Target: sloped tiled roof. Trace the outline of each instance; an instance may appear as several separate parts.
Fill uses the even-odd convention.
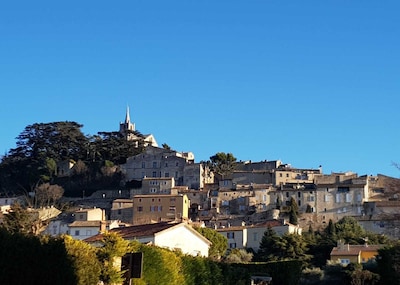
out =
[[[345,255],[350,256],[352,255],[357,256],[362,252],[375,252],[379,249],[383,247],[382,245],[352,245],[344,244],[346,245],[341,245],[337,247],[334,247],[331,252],[331,256],[341,256]]]
[[[71,227],[99,227],[101,223],[101,221],[75,221],[67,226]]]
[[[153,236],[157,233],[164,230],[171,228],[177,225],[177,223],[156,223],[154,224],[149,224],[132,226],[112,229],[108,232],[116,233],[124,239],[136,239],[134,238]],[[96,242],[102,240],[102,234],[98,234],[96,235],[84,240],[87,242]]]

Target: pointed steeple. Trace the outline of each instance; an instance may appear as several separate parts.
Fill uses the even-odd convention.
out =
[[[130,123],[130,117],[129,110],[129,106],[127,106],[126,115],[125,119],[125,123],[128,124]]]

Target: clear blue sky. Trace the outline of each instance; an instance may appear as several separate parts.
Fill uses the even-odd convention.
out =
[[[249,1],[219,0],[144,1],[5,1],[0,6],[0,88],[1,108],[0,151],[4,153],[15,146],[17,136],[29,124],[62,121],[75,121],[84,125],[84,134],[118,130],[120,121],[124,120],[126,105],[131,108],[131,118],[140,132],[153,134],[160,145],[166,143],[178,151],[193,151],[197,161],[206,160],[217,152],[231,152],[239,160],[280,160],[298,168],[317,168],[322,165],[324,173],[347,171],[370,175],[383,174],[400,178],[400,171],[391,164],[400,161],[400,134],[398,127],[400,116],[400,1]]]

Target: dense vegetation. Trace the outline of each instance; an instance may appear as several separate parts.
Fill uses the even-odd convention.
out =
[[[58,184],[65,190],[65,194],[70,196],[81,195],[83,187],[89,193],[99,188],[118,187],[122,176],[121,172],[114,166],[125,162],[126,158],[142,152],[143,148],[143,140],[135,141],[128,141],[118,132],[99,132],[96,136],[85,135],[81,132],[82,125],[75,122],[53,122],[51,123],[37,123],[27,126],[21,134],[17,137],[16,148],[11,149],[2,159],[0,166],[0,192],[5,194],[14,193],[26,193],[34,190],[43,183]],[[75,163],[74,171],[70,177],[57,177],[57,162],[70,161]],[[134,131],[139,138],[143,138],[141,133]]]
[[[266,231],[261,242],[259,251],[253,254],[242,249],[227,250],[226,239],[210,228],[199,231],[217,244],[210,251],[210,258],[188,256],[179,252],[133,242],[127,242],[114,233],[105,233],[99,248],[78,240],[74,240],[68,236],[62,236],[55,238],[35,236],[29,225],[30,221],[21,208],[17,216],[6,217],[5,222],[0,229],[0,284],[24,284],[29,280],[28,284],[96,284],[100,279],[106,284],[121,283],[125,273],[113,265],[115,260],[129,252],[142,252],[144,256],[142,278],[133,280],[133,284],[227,284],[249,284],[251,275],[264,275],[271,276],[275,284],[399,284],[400,268],[400,244],[387,241],[384,237],[367,233],[353,218],[345,218],[335,223],[331,222],[323,231],[315,231],[311,229],[302,235],[289,234],[279,237],[271,228]],[[371,262],[364,265],[351,264],[346,267],[333,263],[327,263],[330,251],[339,239],[354,244],[365,242],[365,236],[373,243],[385,243],[387,247],[381,248],[376,262]]]

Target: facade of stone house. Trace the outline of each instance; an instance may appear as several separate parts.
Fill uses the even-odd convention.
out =
[[[308,211],[315,212],[316,204],[316,189],[313,183],[287,183],[274,188],[270,192],[271,209],[274,208],[278,208],[282,212],[289,212],[290,210],[291,199],[293,198],[296,202],[300,213],[305,213]]]
[[[190,201],[186,195],[178,194],[180,195],[135,195],[133,198],[133,224],[135,225],[144,224],[167,221],[188,220],[189,216]]]
[[[215,229],[216,231],[224,236],[228,239],[228,248],[231,249],[237,248],[241,249],[245,248],[254,250],[255,252],[258,251],[262,238],[265,232],[269,227],[275,231],[279,237],[285,234],[297,234],[301,235],[302,229],[298,226],[290,224],[283,220],[270,220],[254,225],[230,226]]]
[[[175,186],[175,181],[174,177],[160,177],[162,178],[154,177],[144,177],[142,181],[142,186],[141,191],[140,191],[142,195],[151,194],[171,194],[172,190]]]
[[[197,190],[204,189],[205,184],[213,183],[214,181],[214,175],[213,173],[208,166],[202,163],[187,163],[184,167],[184,173],[183,177],[184,181],[183,180],[183,185],[188,186],[188,188]]]
[[[110,219],[112,220],[116,220],[120,221],[124,223],[131,224],[133,219],[133,200],[131,199],[117,199],[112,202],[112,206],[110,215]]]
[[[336,174],[334,173],[330,175],[317,176],[315,181],[316,189],[316,194],[315,213],[319,219],[318,222],[327,222],[330,218],[335,222],[346,216],[361,216],[365,215],[363,204],[369,200],[368,181],[368,176],[362,176],[358,177],[357,174],[351,173],[340,173]]]
[[[125,181],[137,180],[141,180],[146,177],[151,178],[165,178],[174,177],[176,185],[183,185],[184,181],[184,170],[186,165],[194,163],[194,155],[191,153],[182,153],[167,149],[148,146],[143,153],[133,156],[128,158],[126,163],[120,166],[125,176]]]
[[[272,184],[278,187],[278,186],[288,184],[296,184],[313,183],[316,177],[322,175],[322,168],[316,169],[302,169],[292,168],[289,164],[281,165],[281,166],[274,170]]]

